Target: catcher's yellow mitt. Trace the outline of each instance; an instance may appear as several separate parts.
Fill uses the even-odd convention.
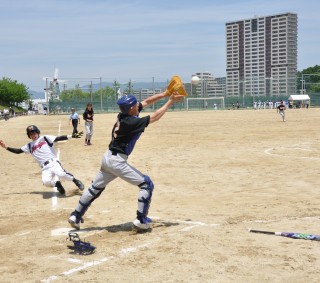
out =
[[[166,96],[170,96],[171,95],[175,92],[179,94],[180,95],[187,96],[187,94],[184,88],[183,83],[180,77],[176,75],[172,77],[167,87],[166,94]]]

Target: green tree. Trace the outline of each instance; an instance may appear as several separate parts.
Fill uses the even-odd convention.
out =
[[[75,88],[77,89],[66,90],[62,91],[60,95],[60,100],[64,102],[71,101],[80,100],[84,100],[88,99],[89,93],[83,91],[79,88]]]
[[[303,88],[302,87],[302,77],[305,83],[305,88],[307,93],[320,92],[320,66],[318,65],[314,65],[316,66],[306,68],[300,72],[297,73],[297,84],[298,90]]]
[[[3,77],[0,81],[0,102],[1,102],[8,105],[16,106],[20,103],[21,103],[30,99],[30,96],[28,92],[28,88],[23,84],[9,78],[7,78]]]
[[[114,97],[114,90],[108,86],[105,87],[105,88],[97,90],[91,94],[90,92],[85,92],[79,88],[77,88],[70,90],[65,90],[61,92],[60,96],[60,100],[64,102],[79,100],[82,101],[90,101],[92,95],[92,100],[95,101],[100,100],[102,93],[102,98],[105,99],[112,97]]]
[[[107,99],[113,97],[114,97],[114,91],[111,87],[107,86],[105,88],[98,90],[93,93],[93,100],[97,100],[100,99],[102,93],[102,97],[103,99]]]

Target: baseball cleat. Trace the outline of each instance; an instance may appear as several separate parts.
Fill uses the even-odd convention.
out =
[[[71,215],[68,220],[69,224],[74,228],[78,230],[80,229],[80,223],[75,222],[77,221],[77,220],[75,215]]]
[[[64,195],[65,194],[65,190],[60,181],[57,181],[55,184],[56,187],[60,194]]]
[[[74,179],[74,180],[75,185],[80,189],[78,190],[83,191],[84,190],[84,186],[82,182],[80,180]]]
[[[141,223],[140,220],[136,219],[133,222],[133,228],[137,229],[138,230],[147,230],[151,228],[151,225],[152,221],[149,217],[148,219],[147,217],[148,221],[145,219],[144,223]]]

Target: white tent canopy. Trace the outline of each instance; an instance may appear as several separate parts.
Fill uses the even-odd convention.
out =
[[[309,95],[290,95],[288,99],[288,100],[299,101],[303,101],[310,100],[310,99]]]

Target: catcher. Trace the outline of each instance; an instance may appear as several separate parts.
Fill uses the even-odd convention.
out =
[[[27,135],[32,141],[25,145],[20,148],[7,147],[4,141],[0,140],[0,145],[7,150],[11,152],[16,154],[20,154],[24,152],[31,154],[38,163],[42,171],[42,181],[45,186],[50,187],[57,187],[57,190],[63,195],[65,194],[65,190],[60,181],[59,180],[55,182],[53,178],[57,175],[60,179],[64,179],[69,181],[73,181],[76,186],[82,191],[84,188],[84,186],[80,180],[74,178],[72,174],[66,172],[63,168],[61,164],[56,158],[54,148],[54,143],[60,141],[67,140],[72,137],[73,138],[80,138],[83,133],[75,134],[66,136],[66,135],[57,137],[52,135],[40,136],[40,131],[38,127],[34,125],[29,125],[26,130]]]
[[[148,213],[154,187],[154,185],[150,177],[142,173],[130,165],[127,161],[129,156],[132,152],[137,141],[148,125],[158,121],[175,102],[182,100],[186,93],[180,78],[175,75],[172,79],[166,91],[162,93],[156,94],[140,102],[131,94],[123,96],[117,101],[120,111],[111,133],[111,141],[107,150],[103,156],[100,170],[88,190],[82,195],[76,208],[71,214],[68,221],[73,228],[80,229],[80,222],[83,223],[83,216],[93,201],[99,197],[109,183],[118,177],[131,184],[137,186],[139,190],[137,216],[133,223],[134,227],[138,230],[148,230],[151,226],[152,220],[148,217]],[[144,108],[157,102],[165,97],[169,97],[164,105],[150,115],[140,118],[139,114]]]

